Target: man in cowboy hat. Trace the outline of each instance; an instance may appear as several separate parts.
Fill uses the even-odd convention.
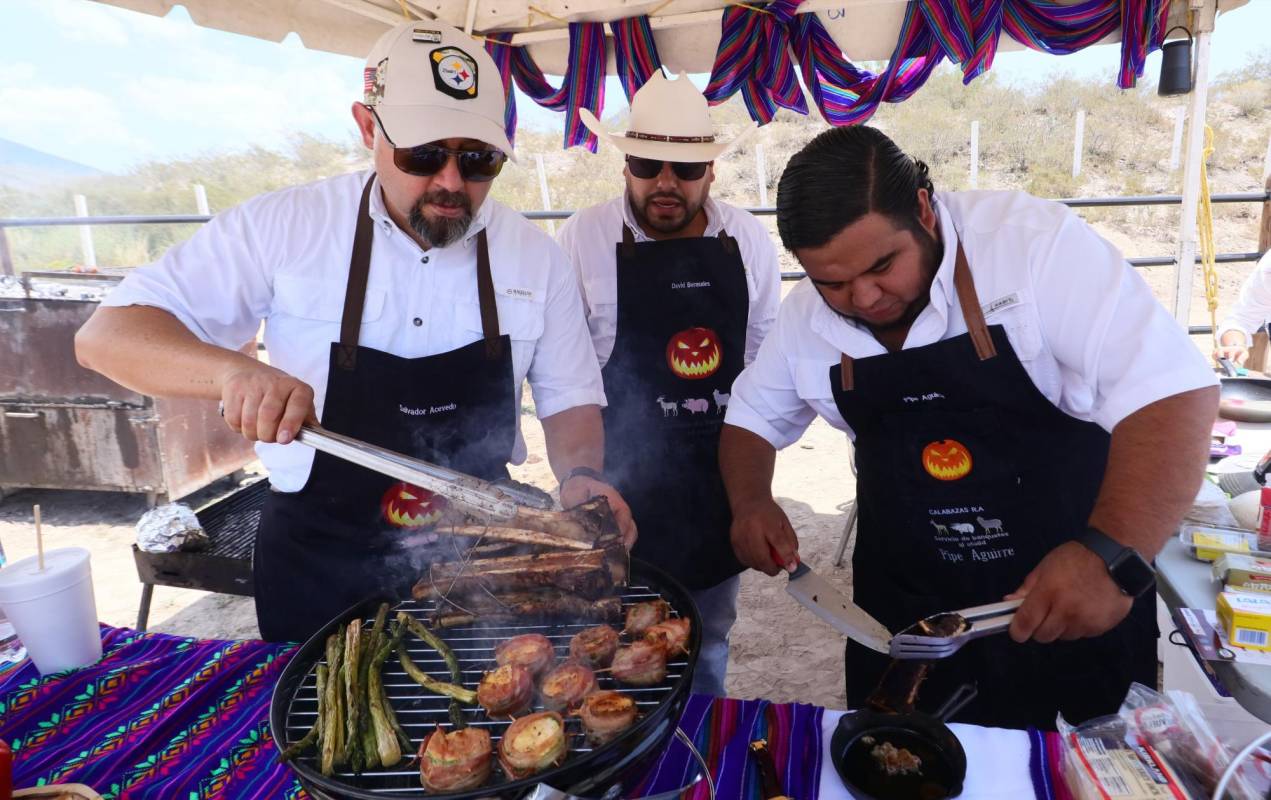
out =
[[[741,567],[728,540],[731,515],[717,466],[718,439],[733,380],[751,359],[773,321],[779,303],[780,275],[775,249],[765,226],[745,211],[709,198],[714,160],[730,145],[717,140],[704,97],[684,75],[669,81],[659,71],[634,95],[627,132],[613,135],[588,111],[581,112],[586,126],[626,155],[624,195],[574,214],[557,237],[580,275],[588,321],[610,406],[604,412],[606,444],[605,475],[629,502],[641,533],[633,554],[665,569],[692,591],[705,623],[693,691],[722,695]]]
[[[351,109],[374,168],[264,195],[220,214],[192,238],[124,280],[75,337],[79,362],[143,393],[222,400],[226,424],[257,444],[272,485],[263,509],[254,554],[255,597],[261,634],[270,640],[303,640],[348,606],[377,593],[403,593],[420,573],[420,537],[408,535],[438,521],[441,501],[421,490],[293,443],[302,423],[319,421],[333,431],[491,480],[507,476],[506,465],[527,458],[520,430],[521,387],[529,381],[564,504],[578,503],[599,492],[608,495],[629,539],[636,534],[620,496],[593,477],[602,462],[602,383],[587,336],[575,275],[557,245],[520,214],[488,198],[491,184],[512,150],[504,128],[504,89],[496,66],[478,42],[450,26],[431,19],[392,27],[373,46],[364,71],[365,95]],[[263,319],[270,365],[237,351],[254,338]]]

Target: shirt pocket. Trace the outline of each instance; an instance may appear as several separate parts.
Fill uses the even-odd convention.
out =
[[[985,314],[986,325],[1002,325],[1014,350],[1021,363],[1033,361],[1040,355],[1043,346],[1039,320],[1035,305],[1025,292],[1019,291],[1009,297],[1013,302]]]
[[[496,300],[500,333],[508,335],[514,342],[534,344],[542,335],[544,330],[545,303],[538,299],[524,299],[503,298]],[[483,334],[480,307],[478,303],[463,303],[456,309],[456,318],[461,328],[476,335],[472,338],[480,338]]]
[[[342,282],[308,279],[296,276],[279,275],[275,277],[274,287],[273,310],[275,314],[306,321],[339,324],[342,320],[345,300],[346,286]],[[378,321],[383,315],[386,298],[385,291],[368,286],[363,304],[362,325]]]

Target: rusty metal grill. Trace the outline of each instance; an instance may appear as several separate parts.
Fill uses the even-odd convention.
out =
[[[558,664],[567,658],[570,637],[595,623],[528,622],[523,624],[474,625],[447,629],[440,632],[459,660],[464,686],[475,689],[485,672],[496,667],[494,650],[498,644],[520,634],[541,633],[555,646]],[[420,687],[403,671],[394,654],[384,663],[384,689],[416,751],[424,737],[440,725],[449,731],[449,700]],[[641,688],[621,685],[605,672],[596,675],[600,689],[616,689],[634,698],[640,711],[639,721],[628,733],[634,733],[643,720],[650,719],[671,697],[686,698],[696,655],[668,659],[667,677],[656,686]],[[417,759],[408,759],[392,769],[369,770],[358,775],[346,769],[338,769],[331,779],[353,790],[348,796],[436,797],[425,794],[420,782]],[[288,743],[300,739],[313,725],[317,715],[316,666],[326,659],[309,663],[281,717],[283,737],[275,717],[275,737]],[[625,586],[621,595],[624,610],[635,603],[662,598],[671,602],[673,616],[688,615],[693,622],[689,650],[695,654],[700,644],[700,621],[686,594],[678,600],[647,585]],[[441,657],[419,639],[408,635],[406,639],[412,660],[429,675],[443,681],[451,681],[449,670]],[[586,743],[579,718],[565,716],[571,746],[563,765],[540,776],[552,785],[550,773],[563,770],[593,751]],[[471,725],[489,728],[495,751],[509,720],[488,718],[480,707],[464,707],[465,720]],[[436,609],[434,601],[401,601],[394,610],[405,610],[423,620]],[[508,782],[496,762],[492,778],[474,796],[491,796]],[[301,774],[318,774],[317,756],[311,751],[294,762]],[[363,616],[363,625],[370,627],[371,617]],[[543,710],[536,698],[532,711]],[[601,749],[614,747],[618,741],[606,744]],[[273,703],[277,709],[280,698],[276,695]],[[674,730],[674,719],[665,735]]]

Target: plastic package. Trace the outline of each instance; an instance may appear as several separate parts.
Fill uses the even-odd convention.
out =
[[[1210,798],[1232,757],[1232,751],[1215,737],[1191,694],[1171,691],[1167,697],[1135,682],[1130,689],[1117,715],[1096,718],[1073,728],[1060,717],[1057,724],[1064,741],[1064,774],[1074,800],[1103,800],[1109,796],[1124,800],[1204,800]],[[1227,789],[1234,800],[1260,800],[1264,797],[1269,778],[1253,763],[1242,764]]]
[[[1255,532],[1236,529],[1199,525],[1189,523],[1183,525],[1178,536],[1192,557],[1202,561],[1212,562],[1226,553],[1239,553],[1271,558],[1271,554],[1258,550],[1258,537]]]

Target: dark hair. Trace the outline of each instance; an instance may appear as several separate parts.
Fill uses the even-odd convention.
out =
[[[925,163],[907,155],[887,136],[875,128],[864,126],[831,128],[818,135],[789,160],[779,181],[776,206],[778,232],[786,249],[822,246],[846,227],[871,212],[883,213],[900,226],[912,229],[919,227],[917,190],[926,189],[929,195],[934,191]]]

